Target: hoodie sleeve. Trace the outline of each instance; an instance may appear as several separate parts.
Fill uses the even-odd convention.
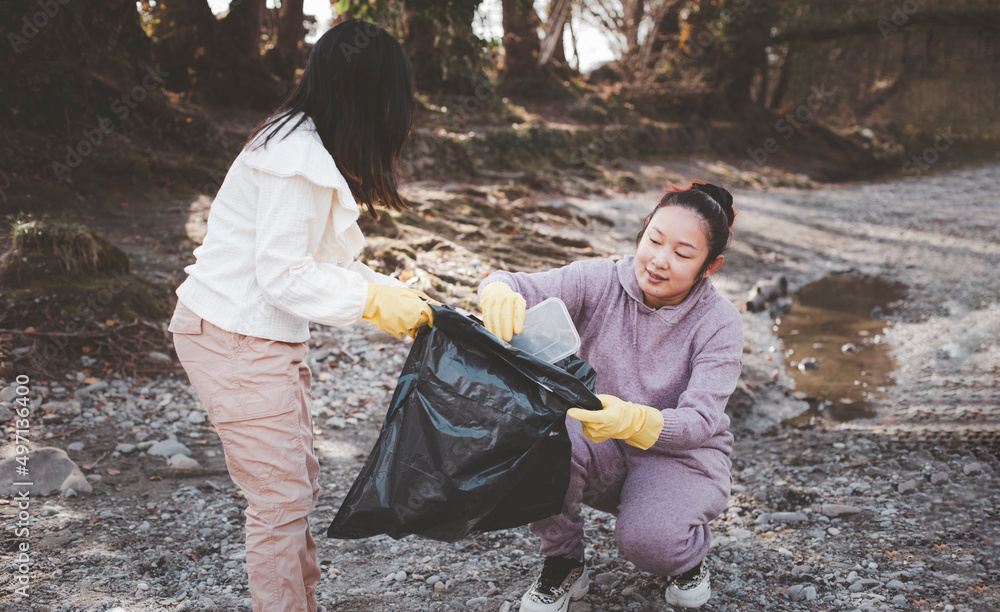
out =
[[[742,370],[743,334],[742,321],[739,314],[731,304],[727,304],[728,317],[703,341],[695,344],[691,364],[691,375],[686,387],[679,397],[677,406],[663,409],[664,425],[660,435],[652,448],[668,451],[699,449],[711,438],[720,432],[728,429],[729,417],[724,413],[728,400],[735,389]]]
[[[539,273],[513,273],[502,271],[493,272],[479,284],[479,295],[486,286],[495,282],[503,282],[525,298],[528,309],[550,297],[559,298],[565,303],[571,317],[578,326],[585,310],[585,305],[595,296],[589,295],[597,291],[604,291],[615,272],[614,262],[607,260],[583,260],[562,267]]]

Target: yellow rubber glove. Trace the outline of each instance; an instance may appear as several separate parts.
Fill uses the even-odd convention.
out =
[[[362,318],[371,322],[383,331],[399,338],[405,333],[415,338],[419,327],[433,324],[433,312],[429,304],[421,299],[421,293],[409,288],[373,283],[369,283],[366,303]]]
[[[656,441],[664,426],[664,420],[661,412],[652,407],[623,401],[615,396],[598,394],[604,408],[600,411],[591,411],[573,407],[567,411],[568,415],[582,422],[584,435],[595,443],[600,443],[610,438],[623,439],[630,445],[645,450],[651,447]]]
[[[506,342],[510,342],[515,334],[519,334],[522,330],[525,316],[526,302],[522,295],[515,292],[506,284],[502,282],[495,282],[486,286],[481,292],[480,307],[483,314],[484,324],[487,330],[501,338]]]

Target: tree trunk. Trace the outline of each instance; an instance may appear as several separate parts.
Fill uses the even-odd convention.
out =
[[[624,31],[626,38],[626,51],[624,60],[626,65],[633,64],[638,55],[640,50],[639,39],[639,32],[641,23],[645,15],[645,0],[631,0],[623,4],[623,13],[625,21],[624,26]]]
[[[773,90],[764,102],[765,108],[774,109],[780,107],[787,91],[792,74],[792,67],[793,63],[791,59],[795,44],[793,43],[787,43],[782,63],[778,69],[778,73]]]
[[[217,52],[216,40],[218,23],[206,0],[175,0],[158,4],[151,10],[156,18],[151,47],[154,61],[158,63],[167,74],[165,86],[172,91],[189,92],[194,89],[197,78],[210,70]]]
[[[740,18],[724,27],[722,39],[707,47],[705,57],[711,67],[706,79],[710,91],[716,92],[710,97],[714,101],[720,101],[721,105],[706,109],[719,115],[742,118],[753,104],[752,89],[755,77],[768,69],[766,47],[774,42],[769,35],[773,17],[766,6],[750,5]],[[718,13],[711,11],[712,0],[702,0],[705,20],[718,19]]]
[[[564,27],[570,16],[572,8],[572,0],[550,0],[548,8],[548,20],[545,38],[541,43],[540,64],[545,65],[554,60],[558,63],[565,64],[564,37]]]
[[[229,14],[223,19],[218,30],[217,43],[219,51],[209,73],[204,76],[196,90],[200,96],[219,104],[266,110],[274,108],[285,95],[288,85],[280,80],[265,66],[261,53],[261,32],[265,10],[265,0],[232,0]]]
[[[573,54],[574,64],[573,69],[578,73],[581,69],[578,48],[578,43],[573,26],[572,13],[567,23],[570,35],[570,40]]]
[[[537,29],[539,21],[531,0],[502,0],[502,20],[504,32],[504,65],[498,89],[503,92],[512,92],[526,90],[539,76],[539,59],[540,45]]]
[[[234,0],[230,3],[230,11],[223,21],[223,31],[238,53],[248,55],[260,55],[261,27],[262,27],[266,0],[243,0],[238,2]]]
[[[650,70],[654,68],[669,40],[679,35],[679,19],[682,2],[678,0],[673,0],[660,10],[652,30],[644,46],[648,49],[643,55],[645,69]]]
[[[741,117],[750,106],[752,101],[752,86],[756,73],[767,70],[766,55],[763,44],[751,39],[736,40],[730,39],[730,52],[726,54],[722,64],[716,67],[716,85],[719,96],[725,103],[724,110]]]
[[[173,91],[188,93],[196,101],[269,111],[280,102],[289,84],[280,81],[265,65],[260,54],[261,27],[266,0],[233,0],[230,13],[221,22],[213,15],[206,0],[172,0],[158,3],[152,10],[156,20],[153,30],[153,57],[167,74],[165,87]]]
[[[435,93],[441,89],[444,78],[441,54],[435,45],[438,32],[436,24],[428,19],[418,11],[410,10],[403,15],[403,39],[402,44],[407,53],[413,67],[417,90]]]
[[[301,52],[300,46],[305,34],[303,0],[282,0],[279,14],[278,33],[275,68],[276,74],[283,79],[291,81],[295,79],[295,71],[300,66]]]

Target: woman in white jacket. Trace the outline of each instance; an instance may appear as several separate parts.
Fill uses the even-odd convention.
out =
[[[412,122],[413,72],[400,44],[375,24],[351,20],[334,27],[316,42],[300,83],[287,100],[253,131],[246,146],[233,163],[211,209],[205,243],[194,251],[197,262],[187,267],[188,278],[176,289],[179,300],[169,327],[177,354],[221,439],[230,475],[246,496],[246,559],[253,610],[260,612],[317,612],[315,591],[321,573],[307,515],[317,502],[319,465],[313,450],[309,368],[304,362],[310,322],[338,326],[368,320],[392,335],[415,334],[419,327],[432,322],[432,311],[417,293],[353,260],[365,243],[357,222],[360,202],[375,216],[375,205],[398,210],[406,208],[397,190],[397,163]]]

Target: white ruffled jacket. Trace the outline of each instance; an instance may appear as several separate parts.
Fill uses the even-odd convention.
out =
[[[265,148],[257,146],[263,138],[246,147],[234,161],[211,207],[204,243],[193,251],[197,261],[184,269],[189,276],[176,290],[179,299],[199,316],[222,329],[239,334],[287,342],[302,342],[309,338],[308,322],[337,326],[359,323],[366,300],[368,282],[399,284],[396,280],[377,273],[354,259],[363,247],[364,237],[356,222],[360,212],[346,181],[320,139],[311,118],[292,131],[300,115],[290,120]]]

